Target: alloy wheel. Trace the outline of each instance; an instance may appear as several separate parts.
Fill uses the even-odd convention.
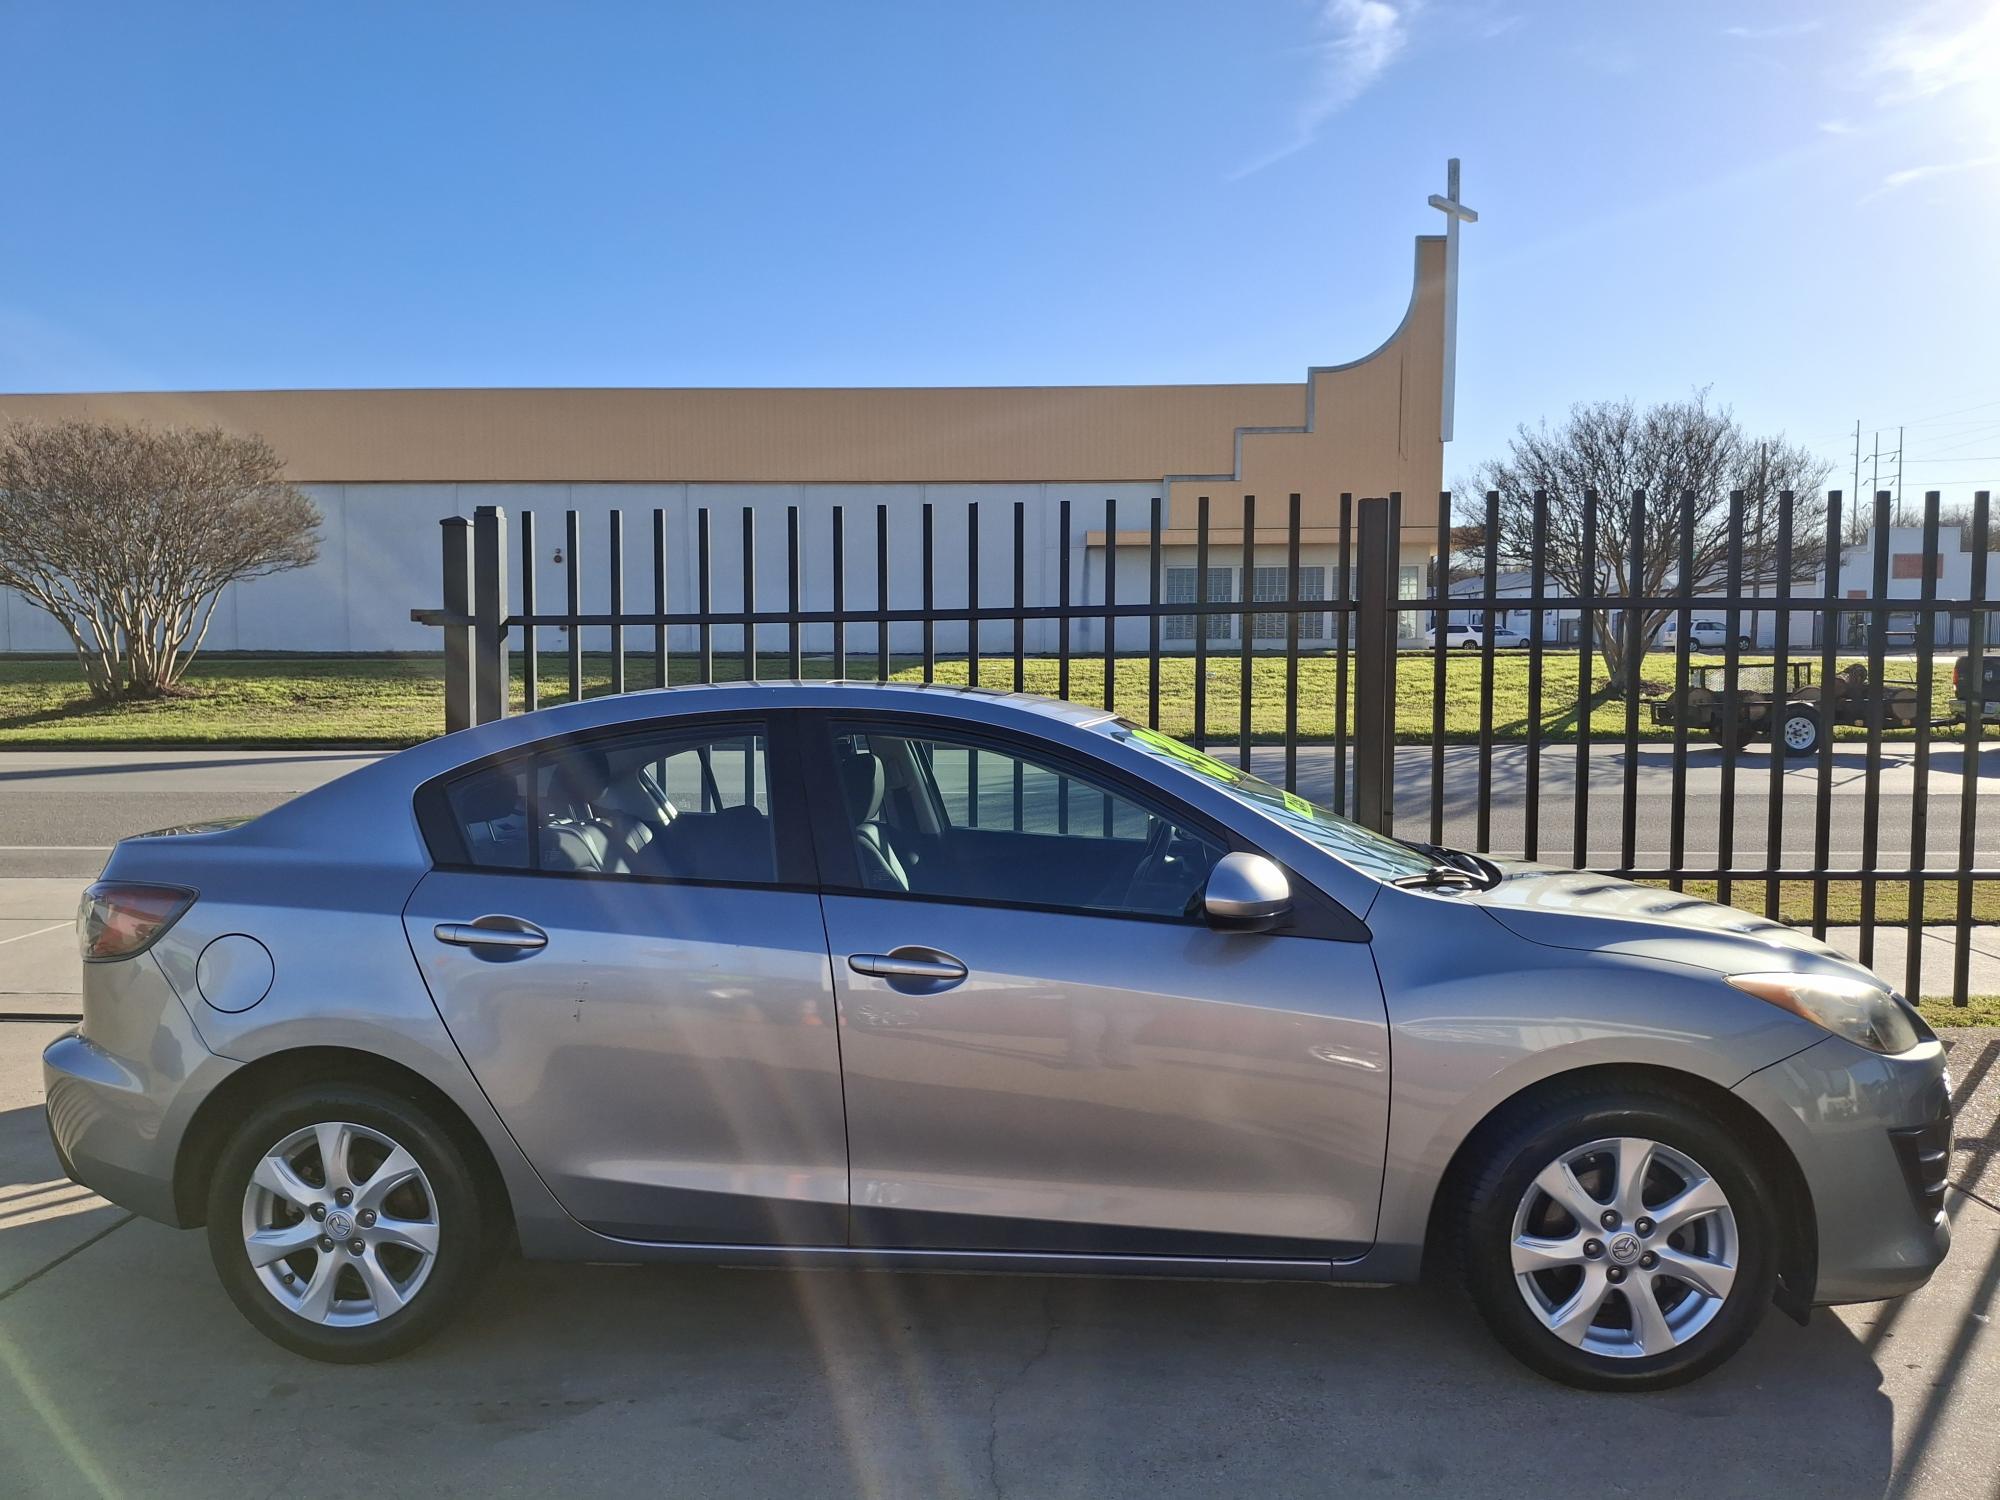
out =
[[[1731,1295],[1741,1247],[1735,1213],[1717,1180],[1685,1153],[1649,1138],[1601,1138],[1566,1151],[1537,1174],[1516,1208],[1510,1245],[1511,1265],[1520,1294],[1542,1327],[1586,1353],[1615,1358],[1638,1358],[1663,1354],[1696,1336],[1713,1321]]]
[[[258,1281],[279,1305],[308,1322],[340,1328],[377,1324],[404,1308],[419,1291],[435,1266],[439,1243],[438,1200],[421,1166],[408,1150],[378,1130],[348,1122],[322,1122],[290,1132],[260,1159],[243,1196],[242,1243]]]

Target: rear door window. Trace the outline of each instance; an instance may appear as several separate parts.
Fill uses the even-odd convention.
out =
[[[762,725],[733,724],[719,729],[680,728],[543,746],[481,768],[447,786],[444,799],[466,863],[475,868],[631,878],[775,884],[778,877],[771,804],[768,741]]]

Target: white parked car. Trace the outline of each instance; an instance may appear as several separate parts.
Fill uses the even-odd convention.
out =
[[[1731,637],[1725,622],[1719,619],[1698,618],[1690,621],[1689,634],[1689,647],[1698,650],[1725,650],[1730,646]],[[1673,648],[1678,645],[1678,620],[1670,620],[1663,631],[1662,647]],[[1734,639],[1738,650],[1750,650],[1754,640],[1747,631],[1740,630]]]
[[[1448,623],[1443,629],[1444,643],[1449,649],[1481,649],[1485,642],[1484,626],[1478,624]],[[1495,649],[1524,648],[1529,644],[1527,637],[1504,625],[1497,625],[1492,628],[1492,640]],[[1438,642],[1438,631],[1426,632],[1423,644],[1434,648]]]

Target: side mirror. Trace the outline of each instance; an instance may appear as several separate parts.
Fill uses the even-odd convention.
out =
[[[1291,911],[1291,894],[1288,879],[1276,863],[1264,855],[1239,851],[1225,854],[1212,869],[1201,898],[1204,917],[1210,926],[1219,930],[1246,932],[1266,931],[1280,923]]]

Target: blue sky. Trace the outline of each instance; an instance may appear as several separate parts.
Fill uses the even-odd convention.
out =
[[[1306,365],[1358,357],[1391,331],[1407,301],[1412,235],[1440,227],[1425,201],[1455,153],[1481,223],[1466,231],[1456,473],[1495,450],[1511,429],[1595,397],[1667,398],[1707,385],[1750,423],[1823,448],[1847,483],[1852,430],[1909,424],[1905,487],[1965,493],[2000,476],[2000,6],[1980,3],[1541,5],[1500,0],[1079,0],[1042,4],[103,4],[0,0],[0,134],[9,156],[0,216],[0,390],[468,385],[999,384],[1296,379]]]

